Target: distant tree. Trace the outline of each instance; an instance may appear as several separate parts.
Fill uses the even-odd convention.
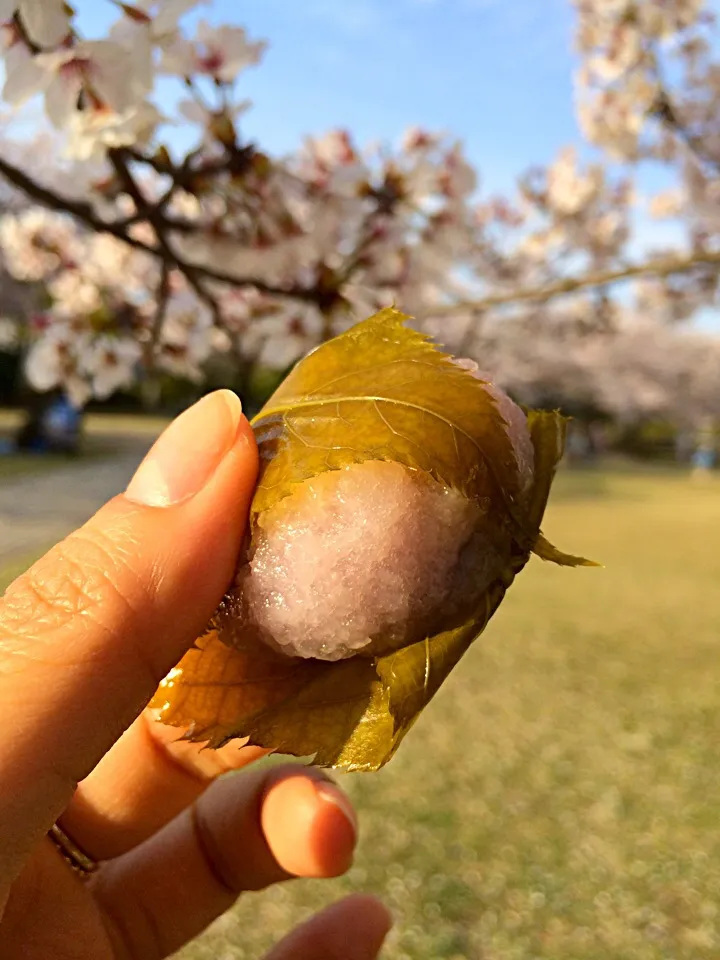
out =
[[[521,396],[556,396],[626,418],[652,410],[693,421],[719,409],[711,372],[719,349],[712,338],[676,332],[676,325],[716,303],[720,257],[720,65],[714,57],[714,19],[702,0],[577,0],[578,108],[581,130],[602,159],[586,164],[568,147],[548,167],[524,173],[512,198],[479,196],[477,176],[457,143],[416,128],[394,149],[363,151],[346,130],[308,139],[288,158],[275,158],[241,136],[242,115],[248,106],[238,90],[243,71],[259,63],[265,46],[238,27],[186,26],[198,0],[114,2],[119,16],[106,38],[84,38],[64,0],[1,0],[6,68],[5,100],[15,106],[41,94],[52,133],[42,132],[42,146],[8,141],[0,157],[0,175],[23,207],[0,219],[0,247],[11,275],[47,291],[47,308],[33,315],[25,331],[28,379],[40,391],[62,387],[80,405],[161,373],[201,381],[220,356],[247,382],[258,368],[284,370],[308,349],[392,300],[451,348],[471,356]],[[635,261],[628,253],[639,208],[683,225],[685,241]],[[158,76],[176,77],[185,92],[174,106],[175,115],[198,132],[194,143],[181,157],[167,145],[167,120],[153,98]],[[667,166],[676,186],[653,199],[638,197],[633,169],[647,162]]]

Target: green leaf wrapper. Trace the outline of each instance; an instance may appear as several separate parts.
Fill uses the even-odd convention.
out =
[[[505,418],[487,384],[454,362],[426,337],[404,326],[407,317],[389,308],[315,350],[295,368],[253,423],[261,458],[261,473],[250,516],[250,553],[264,517],[312,478],[368,461],[391,461],[457,492],[482,507],[482,520],[504,546],[502,568],[479,596],[470,595],[470,605],[422,640],[388,650],[374,642],[367,651],[339,661],[307,659],[278,652],[262,642],[245,643],[232,617],[233,590],[208,631],[163,682],[152,704],[163,722],[186,728],[186,737],[217,747],[236,737],[282,753],[313,757],[318,765],[374,771],[388,761],[419,714],[496,610],[507,590],[532,553],[568,567],[593,563],[558,552],[539,532],[555,470],[564,450],[565,420],[558,413],[527,412],[527,424],[534,453],[532,484],[527,490]]]

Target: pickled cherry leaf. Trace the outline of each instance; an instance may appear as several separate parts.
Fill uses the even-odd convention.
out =
[[[601,565],[594,561],[589,560],[585,558],[565,553],[555,548],[541,533],[537,539],[533,548],[533,553],[542,559],[562,566],[573,567],[600,567]]]
[[[527,499],[528,522],[539,529],[545,512],[556,470],[564,452],[568,420],[555,410],[551,412],[530,410],[526,412],[530,435],[534,451],[534,483]]]
[[[528,523],[540,526],[546,507],[557,466],[563,454],[565,444],[567,421],[559,412],[533,411],[527,411],[528,426],[535,453],[535,482],[528,499]],[[542,559],[564,566],[576,567],[580,566],[597,567],[601,565],[584,558],[564,553],[553,546],[539,531],[531,552]]]
[[[390,460],[424,473],[489,507],[493,522],[505,526],[509,547],[503,567],[462,623],[446,624],[444,631],[380,657],[356,656],[332,662],[288,656],[260,643],[236,650],[221,640],[222,616],[162,683],[151,705],[161,721],[183,728],[186,738],[218,747],[235,737],[280,753],[313,757],[317,765],[375,771],[390,759],[420,713],[496,611],[507,589],[533,553],[562,564],[588,564],[554,549],[539,531],[553,478],[564,447],[565,421],[558,413],[526,412],[535,459],[532,485],[521,494],[522,480],[507,426],[486,386],[420,334],[404,326],[406,317],[393,309],[384,311],[314,351],[297,366],[253,422],[261,457],[260,479],[251,509],[250,537],[258,526],[258,518],[311,477],[369,460]]]
[[[151,705],[165,723],[186,728],[185,738],[217,748],[240,735],[256,746],[297,756],[312,756],[315,764],[355,771],[377,770],[390,759],[415,720],[486,623],[505,593],[504,584],[487,593],[494,598],[484,609],[482,618],[374,661],[359,657],[333,662],[291,658],[264,648],[257,659],[226,646],[212,630],[190,651],[162,685]]]
[[[314,350],[293,370],[253,422],[261,459],[261,477],[252,508],[253,518],[291,492],[294,485],[326,471],[369,460],[390,460],[423,472],[473,499],[494,496],[505,502],[520,528],[524,525],[519,506],[520,473],[508,430],[495,401],[482,382],[457,365],[427,337],[404,325],[409,318],[390,307]]]

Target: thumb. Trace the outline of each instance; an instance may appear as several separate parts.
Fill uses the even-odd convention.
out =
[[[85,526],[62,542],[11,586],[0,603],[0,862],[17,864],[64,809],[78,781],[84,778],[141,710],[160,681],[204,629],[233,575],[257,473],[257,453],[252,432],[236,396],[226,390],[207,396],[170,425],[143,462],[125,494],[110,502]]]

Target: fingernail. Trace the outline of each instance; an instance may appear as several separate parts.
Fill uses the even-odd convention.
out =
[[[334,805],[342,812],[351,827],[356,839],[358,834],[358,822],[356,814],[348,798],[340,789],[330,782],[318,783],[316,788],[316,793],[321,799]]]
[[[142,463],[128,486],[125,495],[131,501],[152,507],[168,507],[179,503],[197,494],[209,481],[237,438],[242,409],[240,399],[229,390],[221,390],[208,395],[184,412],[164,431]]]

